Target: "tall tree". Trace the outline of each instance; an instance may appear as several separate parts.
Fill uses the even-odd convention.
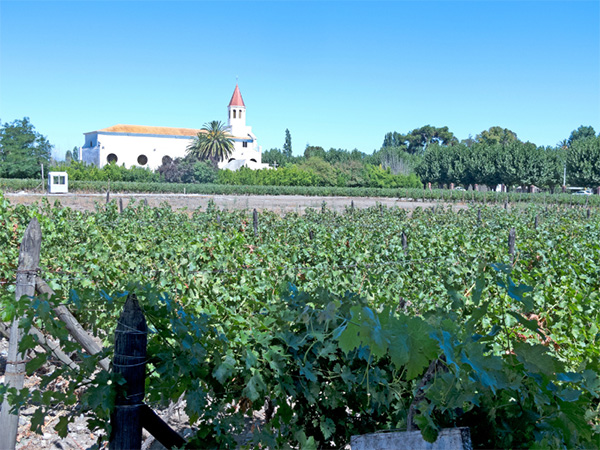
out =
[[[481,133],[476,136],[475,140],[480,143],[488,145],[494,145],[496,144],[507,145],[514,142],[518,142],[517,134],[512,131],[508,129],[497,126],[493,126],[487,130],[482,131]]]
[[[288,128],[285,131],[285,141],[283,147],[283,152],[285,156],[291,157],[292,155],[292,142],[291,135]]]
[[[394,132],[386,134],[384,138],[383,147],[399,147],[405,149],[406,152],[413,154],[420,154],[424,153],[428,145],[433,144],[437,144],[441,146],[455,145],[459,142],[452,132],[450,132],[447,126],[438,128],[430,125],[427,125],[420,128],[415,129],[404,135]]]
[[[231,136],[227,131],[226,127],[221,121],[211,121],[210,123],[206,123],[198,134],[187,148],[187,155],[198,160],[208,160],[215,166],[220,162],[228,159],[233,152],[233,140]]]
[[[567,146],[571,146],[575,141],[592,137],[595,137],[595,129],[591,126],[582,126],[577,129],[573,131],[567,141]]]
[[[53,147],[49,142],[46,137],[37,132],[27,117],[20,120],[16,120],[11,123],[4,123],[0,129],[0,177],[17,178],[37,178],[40,173],[40,164],[50,164],[51,152]]]
[[[587,187],[600,186],[600,136],[596,137],[589,137],[585,139],[578,139],[574,140],[571,146],[567,151],[567,174],[569,182],[577,186]]]

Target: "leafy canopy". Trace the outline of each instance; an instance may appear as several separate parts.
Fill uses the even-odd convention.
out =
[[[40,173],[40,165],[44,164],[48,165],[50,161],[52,146],[49,142],[46,137],[37,132],[27,116],[20,120],[16,120],[11,123],[4,123],[0,129],[0,177],[13,178],[37,178]]]
[[[215,165],[220,162],[228,159],[233,152],[233,141],[232,137],[228,132],[225,125],[219,121],[212,121],[205,124],[198,134],[187,148],[187,152],[188,156],[201,160],[209,160]]]

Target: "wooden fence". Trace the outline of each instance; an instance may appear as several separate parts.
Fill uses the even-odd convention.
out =
[[[134,294],[129,294],[115,330],[115,349],[112,365],[113,372],[122,375],[126,381],[125,393],[118,393],[111,419],[111,435],[109,439],[110,450],[140,449],[142,441],[142,428],[146,429],[154,438],[167,448],[182,447],[187,442],[172,429],[147,405],[143,402],[144,394],[146,362],[147,327],[143,312]],[[24,296],[32,297],[36,294],[53,296],[54,292],[39,275],[39,268],[42,234],[38,221],[34,218],[30,222],[26,230],[21,244],[17,271],[15,296],[17,300]],[[19,352],[19,344],[23,337],[23,330],[19,327],[20,317],[14,317],[10,327],[0,321],[0,332],[9,336],[9,347],[5,372],[5,384],[10,388],[23,389],[25,374],[26,355]],[[74,339],[92,356],[103,350],[84,329],[70,312],[66,306],[60,305],[53,310]],[[15,450],[19,418],[19,407],[14,411],[5,397],[0,412],[0,450]],[[78,371],[78,365],[66,354],[61,350],[59,344],[33,326],[29,333],[34,335],[39,345],[73,369]],[[112,366],[107,358],[98,362],[100,368],[108,371]]]

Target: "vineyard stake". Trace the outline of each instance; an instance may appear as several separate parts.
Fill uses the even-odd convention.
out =
[[[122,198],[119,198],[119,213],[122,213],[123,211],[123,202]]]
[[[114,410],[111,416],[111,434],[109,444],[109,449],[114,450],[137,449],[141,448],[142,440],[142,429],[141,408],[143,404],[145,380],[145,372],[147,353],[147,327],[146,320],[135,295],[130,293],[124,306],[115,331],[115,348],[113,360],[113,372],[122,376],[125,380],[126,396],[119,392],[116,397]]]
[[[253,222],[254,234],[257,238],[258,234],[258,213],[256,209],[254,209],[253,212]]]
[[[537,214],[535,217],[534,225],[534,229],[537,229],[539,224],[539,218]]]
[[[407,237],[405,233],[403,231],[401,237],[402,246],[405,256],[408,257],[408,250]]]
[[[516,231],[514,227],[511,227],[509,234],[508,241],[508,246],[511,263],[514,262],[515,247],[516,235]]]
[[[26,229],[21,243],[16,280],[15,300],[19,300],[23,296],[33,296],[35,292],[35,282],[39,266],[42,234],[40,225],[35,217],[29,223]],[[25,366],[24,355],[17,350],[23,335],[23,331],[19,326],[19,317],[14,317],[10,329],[10,337],[5,374],[5,386],[21,390],[24,384]],[[5,396],[0,413],[0,449],[7,450],[13,450],[16,445],[19,417],[19,407],[16,408],[16,414],[10,414],[11,406]]]
[[[106,196],[106,203],[108,204],[110,200],[110,191],[107,191]]]

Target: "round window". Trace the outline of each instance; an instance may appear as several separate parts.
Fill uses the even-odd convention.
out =
[[[137,161],[139,165],[146,165],[148,161],[148,160],[147,156],[142,154],[138,156]]]
[[[116,163],[118,160],[118,156],[113,153],[112,153],[107,156],[107,162],[110,163]]]

